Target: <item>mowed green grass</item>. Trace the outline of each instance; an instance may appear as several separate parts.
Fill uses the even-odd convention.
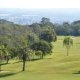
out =
[[[0,80],[80,80],[80,74],[78,74],[78,71],[80,71],[80,37],[72,37],[74,42],[73,46],[70,49],[69,56],[66,56],[66,49],[67,48],[63,47],[63,39],[64,37],[59,36],[58,39],[58,41],[54,43],[53,42],[54,47],[52,55],[49,55],[45,56],[43,60],[38,60],[34,61],[26,62],[26,70],[25,72],[21,72],[22,68],[22,63],[20,62],[21,63],[16,63],[18,62],[14,60],[10,61],[10,64],[4,65],[2,66],[2,70],[9,71],[11,72],[0,72],[0,75],[2,75],[5,77],[0,77]],[[11,73],[11,75],[7,75],[7,74]],[[5,75],[3,75],[4,73]]]

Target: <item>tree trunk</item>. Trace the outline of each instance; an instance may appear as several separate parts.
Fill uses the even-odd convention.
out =
[[[7,61],[7,65],[9,61],[9,60],[8,58]]]
[[[42,54],[41,58],[43,59],[44,55]]]
[[[69,56],[69,48],[67,48],[67,56]]]
[[[25,71],[25,66],[26,58],[26,54],[23,54],[23,67],[22,71]]]
[[[9,56],[6,56],[6,62],[8,65],[9,60]]]
[[[23,71],[25,71],[25,61],[23,61]]]
[[[0,73],[1,71],[1,63],[0,65]]]

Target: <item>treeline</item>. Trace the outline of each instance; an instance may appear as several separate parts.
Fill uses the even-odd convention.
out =
[[[75,22],[71,24],[67,23],[63,23],[63,25],[55,24],[51,23],[49,18],[47,18],[43,17],[39,23],[34,23],[30,25],[23,25],[15,24],[12,22],[7,21],[2,19],[0,21],[0,68],[2,64],[3,59],[4,61],[5,59],[6,63],[8,63],[10,58],[12,59],[13,58],[17,58],[21,61],[23,61],[23,72],[25,69],[25,61],[28,60],[33,60],[35,58],[39,59],[43,59],[45,55],[53,53],[52,52],[53,47],[52,42],[55,42],[57,40],[57,35],[67,35],[65,36],[69,35],[73,35],[76,36],[80,35],[80,26],[79,21],[77,22]],[[57,34],[56,36],[56,32]]]
[[[49,41],[54,40],[54,42],[56,38],[56,34],[53,27],[54,26],[53,23],[52,24],[48,18],[42,18],[41,22],[39,23],[34,23],[30,25],[21,25],[15,24],[11,22],[1,19],[0,22],[0,44],[4,44],[2,43],[7,44],[9,45],[7,46],[13,47],[18,46],[24,44],[20,42],[22,42],[26,41],[28,44],[31,39],[31,42],[29,43],[32,43],[36,41],[37,39],[37,41],[40,40],[44,40],[48,42],[51,42]],[[29,42],[28,40],[29,38]]]
[[[26,54],[27,57],[25,58],[28,60],[34,59],[32,57],[32,55],[36,54],[34,55],[39,56],[41,57],[39,58],[43,58],[44,55],[49,54],[50,54],[52,50],[52,46],[51,42],[56,41],[57,39],[56,34],[53,28],[53,25],[48,18],[42,18],[40,23],[34,23],[30,25],[23,25],[25,26],[21,25],[15,24],[11,22],[4,20],[0,20],[0,57],[1,57],[0,59],[2,59],[2,57],[6,59],[7,60],[7,64],[9,59],[8,56],[12,57],[11,58],[17,57],[21,60],[23,59],[24,61],[23,57],[23,54]]]
[[[65,22],[62,24],[54,24],[54,28],[57,34],[58,35],[71,36],[80,36],[80,20],[76,21],[75,21],[71,23]]]
[[[54,43],[57,39],[56,33],[57,35],[74,36],[80,36],[80,21],[75,21],[72,23],[65,22],[62,24],[53,24],[52,21],[51,23],[49,18],[47,18],[43,17],[39,23],[34,23],[30,25],[23,25],[15,24],[12,22],[7,21],[2,19],[0,21],[0,46],[3,45],[8,48],[9,54],[12,56],[10,57],[14,57],[19,56],[17,57],[21,58],[19,57],[23,55],[17,53],[21,53],[19,51],[19,48],[23,47],[27,47],[31,50],[37,51],[41,51],[44,55],[46,51],[48,52],[50,50],[51,53],[51,49],[49,49],[48,51],[47,47],[50,48],[51,48],[51,42],[54,41]],[[40,45],[45,47],[46,45],[46,49],[43,50],[43,49],[38,46]],[[42,45],[43,44],[45,45]]]

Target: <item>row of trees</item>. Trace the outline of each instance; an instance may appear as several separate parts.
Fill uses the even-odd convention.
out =
[[[80,36],[80,21],[75,21],[71,23],[67,22],[62,23],[64,24],[54,24],[54,28],[57,34],[58,35],[71,36],[69,35],[74,36]]]
[[[14,23],[3,20],[0,20],[0,64],[1,62],[0,67],[1,67],[3,59],[4,60],[6,60],[8,64],[9,58],[13,59],[12,58],[18,57],[20,61],[23,61],[23,71],[25,71],[25,61],[27,60],[31,60],[34,58],[31,56],[40,56],[40,58],[43,58],[46,54],[50,54],[52,52],[52,48],[53,48],[51,43],[52,41],[56,41],[57,39],[56,34],[53,28],[53,22],[52,24],[48,18],[42,18],[41,22],[39,23],[34,23],[30,25],[23,25],[25,26],[14,24]]]
[[[15,24],[11,22],[3,20],[0,20],[0,69],[3,61],[4,60],[6,60],[6,64],[7,62],[8,64],[10,57],[11,59],[16,57],[21,61],[23,62],[23,66],[22,70],[25,71],[25,63],[28,59],[29,62],[29,60],[33,60],[35,58],[33,57],[38,57],[39,59],[43,59],[45,55],[50,54],[52,53],[52,49],[53,49],[52,43],[54,40],[54,43],[57,39],[57,37],[55,31],[56,29],[57,34],[59,33],[60,35],[60,32],[63,32],[65,36],[66,35],[70,35],[66,33],[70,32],[69,31],[67,27],[68,26],[69,28],[69,26],[66,22],[66,26],[65,29],[60,28],[62,27],[58,27],[54,25],[52,25],[54,24],[50,22],[50,19],[44,17],[40,20],[42,21],[38,23],[34,23],[30,25],[23,25],[25,26]],[[69,37],[68,37],[64,39],[63,44],[66,46],[67,50],[67,56],[69,53],[69,49],[70,47],[73,43],[72,39]],[[57,31],[59,30],[63,30],[65,31]]]

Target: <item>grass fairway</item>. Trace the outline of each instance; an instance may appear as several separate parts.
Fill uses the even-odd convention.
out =
[[[64,37],[58,37],[58,41],[54,43],[53,42],[54,48],[52,55],[44,56],[46,57],[42,60],[32,61],[26,63],[26,70],[25,72],[21,72],[22,67],[22,63],[15,63],[15,61],[10,61],[10,64],[4,65],[2,66],[2,70],[9,71],[11,72],[0,72],[0,80],[80,80],[80,74],[77,73],[80,71],[80,37],[73,37],[74,44],[73,45],[71,48],[69,54],[70,52],[69,56],[66,56],[66,49],[67,48],[63,47],[63,42],[62,44],[63,38]]]

